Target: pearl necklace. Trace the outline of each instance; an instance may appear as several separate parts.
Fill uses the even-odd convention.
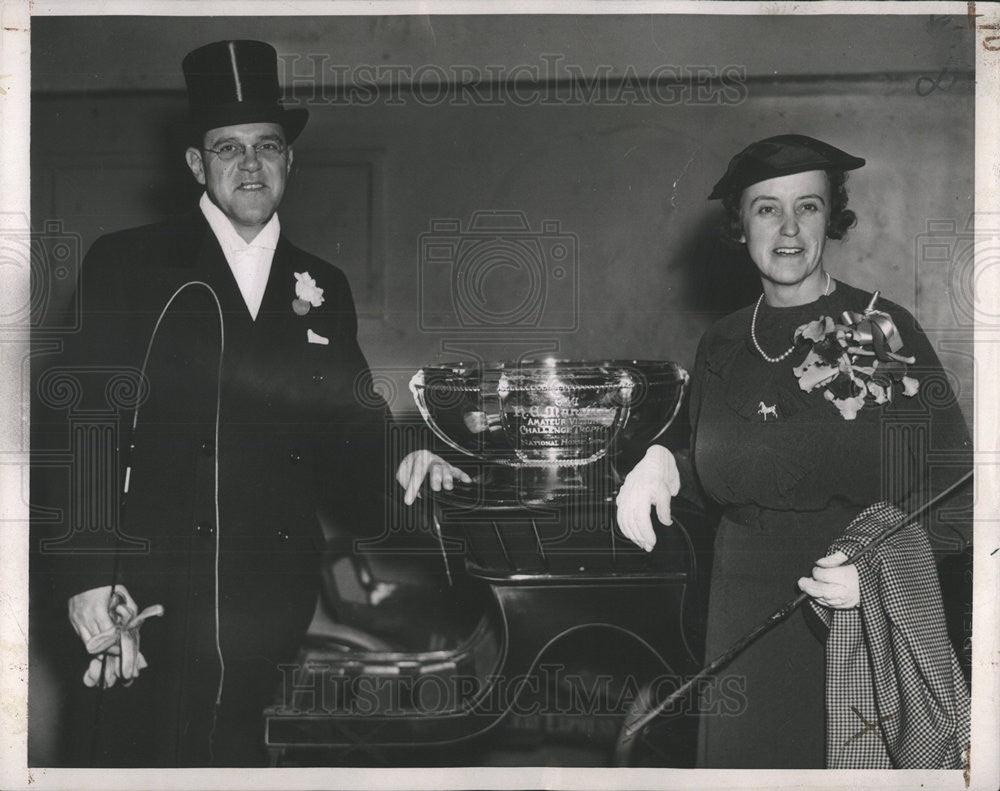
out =
[[[765,361],[772,364],[780,362],[788,357],[795,349],[795,343],[779,356],[773,357],[766,354],[759,343],[756,334],[755,327],[759,309],[764,298],[764,294],[762,293],[755,306],[752,318],[750,330],[752,342],[756,350]],[[831,285],[831,276],[826,272],[826,285],[823,293],[823,297],[828,296]]]

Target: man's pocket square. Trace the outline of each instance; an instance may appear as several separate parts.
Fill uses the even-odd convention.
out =
[[[309,343],[324,345],[329,345],[329,339],[316,333],[310,329],[307,329],[307,339]]]

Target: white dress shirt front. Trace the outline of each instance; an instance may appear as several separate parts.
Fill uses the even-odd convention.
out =
[[[199,206],[219,243],[251,315],[256,320],[267,282],[280,231],[280,224],[276,212],[250,244],[246,243],[239,235],[225,214],[212,202],[207,193],[203,193]]]

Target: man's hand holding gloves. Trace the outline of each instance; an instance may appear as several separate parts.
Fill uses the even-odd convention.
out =
[[[139,630],[145,619],[164,614],[163,605],[155,604],[140,611],[126,588],[121,584],[88,590],[69,599],[69,617],[71,624],[93,657],[83,677],[84,684],[91,688],[101,683],[103,667],[103,686],[112,687],[120,677],[125,685],[130,684],[148,664],[140,649]]]

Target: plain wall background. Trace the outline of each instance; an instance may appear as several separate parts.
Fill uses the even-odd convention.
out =
[[[291,240],[346,270],[359,305],[361,343],[399,413],[413,408],[405,384],[419,365],[456,358],[552,354],[573,358],[657,358],[692,365],[697,339],[714,318],[753,300],[760,291],[748,259],[718,243],[719,206],[705,198],[733,154],[754,139],[790,131],[813,135],[869,160],[847,183],[859,223],[844,242],[829,242],[825,260],[832,275],[874,290],[912,309],[936,342],[971,419],[971,320],[963,311],[963,268],[947,253],[930,262],[921,241],[931,220],[964,229],[973,211],[973,38],[964,18],[914,17],[682,16],[423,17],[220,19],[126,17],[35,18],[32,39],[32,226],[54,219],[85,248],[102,232],[149,222],[188,206],[199,194],[185,166],[177,124],[186,110],[180,61],[188,49],[223,37],[270,40],[281,55],[288,99],[310,107],[311,119],[295,148],[296,167],[280,217]],[[513,325],[440,326],[439,311],[449,316],[456,298],[439,289],[443,268],[421,258],[421,238],[436,220],[455,219],[464,231],[474,211],[521,211],[536,235],[551,220],[579,255],[558,280],[546,255],[540,270],[549,301],[541,323],[554,319],[557,330],[523,318]],[[677,84],[681,102],[545,104],[545,61],[555,62],[561,91],[573,66],[583,75],[608,74],[610,96],[620,89],[621,76],[647,77],[659,68],[735,67],[747,76],[728,83],[731,102],[705,101],[720,84]],[[428,80],[461,66],[501,75],[504,100],[489,106],[456,105],[456,89],[411,91],[404,85],[367,106],[342,100],[333,66],[355,76],[367,67],[405,67]],[[503,313],[528,300],[526,272],[499,268],[488,273],[486,309]],[[35,280],[51,310],[66,303],[73,278],[60,271]]]

